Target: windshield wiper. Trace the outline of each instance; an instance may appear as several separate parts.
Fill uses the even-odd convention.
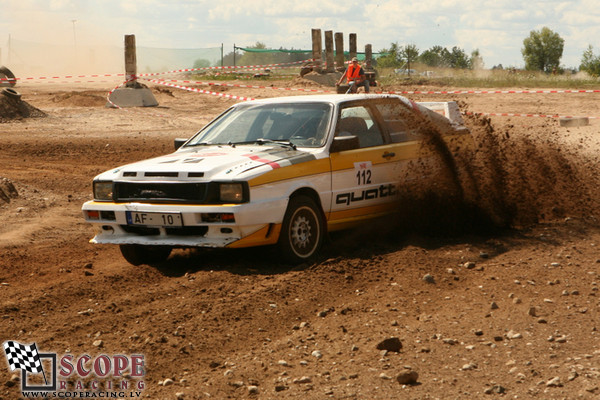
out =
[[[253,140],[249,141],[235,142],[229,142],[229,144],[233,146],[243,144],[253,144],[255,143],[260,145],[269,144],[274,144],[286,147],[289,147],[295,150],[297,149],[296,145],[288,140],[274,140],[262,138],[260,138]]]
[[[187,144],[186,147],[191,146],[189,147],[196,146],[213,145],[214,145],[214,143],[206,142],[198,142],[196,143]]]

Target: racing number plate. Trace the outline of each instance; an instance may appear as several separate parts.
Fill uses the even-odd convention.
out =
[[[160,213],[140,212],[126,211],[127,224],[132,225],[159,226],[183,226],[182,222],[182,218],[180,213]]]

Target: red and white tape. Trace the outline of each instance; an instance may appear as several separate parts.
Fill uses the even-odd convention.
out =
[[[172,87],[193,92],[212,95],[227,98],[244,101],[251,100],[255,100],[255,98],[246,97],[226,94],[222,93],[208,91],[195,88],[178,85],[171,83],[166,82],[162,80],[148,79],[144,79],[146,80],[160,85]]]
[[[582,118],[595,119],[600,119],[600,117],[592,116],[584,116],[586,117],[578,116],[569,116],[554,114],[537,114],[515,113],[491,113],[469,112],[464,112],[465,115],[473,115],[490,116],[513,117],[526,117],[543,118],[566,119]]]
[[[454,91],[398,91],[378,92],[384,94],[564,94],[587,93],[600,93],[600,90],[458,90]]]
[[[213,86],[237,87],[241,88],[262,89],[267,89],[285,91],[297,91],[301,92],[322,93],[336,93],[332,91],[328,91],[317,89],[290,88],[275,87],[273,86],[248,85],[240,84],[235,84],[216,82],[195,81],[185,80],[162,80],[161,78],[160,82],[171,83],[178,83],[193,84]],[[155,82],[154,79],[150,81]]]
[[[268,68],[272,69],[283,68],[288,68],[288,66],[296,66],[297,64],[301,64],[314,61],[311,59],[300,61],[285,63],[258,65],[232,66],[216,66],[212,67],[190,68],[169,71],[156,73],[149,73],[139,74],[138,77],[172,74],[186,72],[202,71],[213,70],[242,70],[242,72],[263,70]]]

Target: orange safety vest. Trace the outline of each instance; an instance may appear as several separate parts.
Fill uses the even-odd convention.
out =
[[[359,77],[359,73],[361,68],[359,64],[356,67],[352,64],[348,66],[346,74],[347,78],[347,79],[349,83],[355,80]]]

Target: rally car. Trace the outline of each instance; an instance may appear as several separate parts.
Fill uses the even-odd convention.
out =
[[[424,169],[414,168],[414,161],[434,157],[423,143],[431,131],[441,132],[445,142],[461,146],[472,139],[454,102],[416,103],[400,96],[365,94],[361,95],[319,95],[284,97],[249,101],[233,105],[189,139],[175,139],[175,153],[115,168],[99,175],[93,179],[93,199],[82,206],[84,218],[95,226],[96,234],[91,243],[119,245],[124,258],[132,264],[159,264],[168,258],[173,248],[200,247],[211,248],[277,245],[285,259],[294,264],[315,257],[328,232],[353,226],[397,210],[399,198],[416,182],[425,184]]]

